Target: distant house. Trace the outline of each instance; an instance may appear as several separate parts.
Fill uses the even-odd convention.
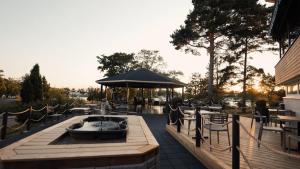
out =
[[[83,93],[76,91],[70,91],[69,96],[71,98],[85,100],[87,100],[87,96],[88,98],[87,93]]]
[[[276,84],[279,85],[284,86],[287,94],[285,98],[284,97],[285,108],[296,112],[297,116],[300,116],[300,40],[299,36],[300,32],[300,0],[268,0],[268,2],[274,2],[275,6],[272,17],[271,23],[270,34],[279,44],[280,48],[279,52],[280,56],[280,61],[276,64],[275,69],[275,74]]]

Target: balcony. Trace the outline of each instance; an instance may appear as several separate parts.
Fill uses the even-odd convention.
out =
[[[300,38],[298,37],[291,46],[286,52],[279,62],[277,64],[275,67],[275,80],[277,85],[284,85],[294,83],[299,80],[300,80]]]

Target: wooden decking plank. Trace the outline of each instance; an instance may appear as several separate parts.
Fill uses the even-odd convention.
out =
[[[249,160],[251,165],[255,168],[281,168],[285,169],[294,168],[299,168],[300,164],[300,159],[293,159],[283,155],[277,154],[268,150],[261,146],[260,148],[257,147],[257,143],[254,140],[250,139],[248,135],[241,129],[240,145],[241,149],[245,155]],[[280,133],[274,133],[265,131],[263,135],[262,141],[267,144],[273,148],[278,150],[282,150],[280,146]],[[202,144],[200,149],[205,149],[211,154],[221,160],[225,162],[226,164],[231,166],[231,152],[228,151],[222,152],[215,150],[210,153],[208,145]],[[220,144],[217,144],[217,139],[216,132],[213,132],[212,135],[213,146],[219,148],[223,148],[228,146],[227,142],[227,133],[220,133]],[[249,131],[257,137],[257,125],[250,129],[250,120],[242,117],[241,122],[248,128],[249,126]],[[243,158],[241,156],[241,168],[248,168]],[[190,136],[184,138],[195,142],[191,137],[196,133],[194,132],[190,132]],[[184,135],[182,134],[187,135],[187,131],[184,127],[180,136]],[[176,126],[172,126],[174,132],[176,135]],[[229,129],[232,130],[230,125]],[[203,132],[206,133],[207,136],[207,132]],[[299,153],[296,154],[300,155]],[[231,130],[230,134],[231,135]],[[210,140],[205,140],[208,141]]]
[[[158,149],[158,145],[154,145],[149,144],[148,138],[150,138],[152,143],[154,136],[150,137],[151,133],[147,133],[147,137],[143,130],[150,131],[148,127],[142,126],[141,121],[143,121],[142,117],[138,116],[128,116],[128,120],[129,128],[126,139],[124,143],[112,143],[78,144],[55,145],[49,144],[62,135],[66,132],[65,128],[74,123],[80,121],[87,116],[78,116],[65,121],[55,125],[37,133],[19,141],[11,145],[6,147],[0,151],[1,157],[2,162],[35,161],[40,161],[51,159],[51,160],[72,159],[99,158],[114,157],[129,156],[144,155],[144,153],[150,152],[153,150]]]
[[[61,145],[44,145],[26,146],[21,146],[16,148],[16,150],[36,149],[44,149],[46,148],[51,149],[64,148],[62,149],[77,148],[81,148],[98,147],[109,147],[113,146],[118,147],[128,146],[135,145],[146,145],[149,143],[146,141],[139,141],[141,142],[125,143],[116,143],[110,144],[112,143],[93,144],[79,144]]]
[[[136,150],[146,146],[139,146],[134,145],[130,146],[125,146],[117,147],[113,146],[107,147],[99,147],[77,148],[71,148],[67,149],[68,152],[71,153],[75,153],[92,152],[105,152],[127,150]],[[26,154],[49,154],[60,153],[64,153],[66,152],[66,149],[59,148],[55,149],[50,149],[46,148],[48,149],[43,149],[42,151],[38,149],[15,150],[17,154],[17,155]]]

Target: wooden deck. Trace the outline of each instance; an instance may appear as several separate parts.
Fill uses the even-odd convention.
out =
[[[30,136],[0,150],[1,162],[5,169],[15,168],[29,168],[33,169],[38,168],[72,168],[97,167],[121,165],[143,164],[147,160],[152,159],[152,163],[154,162],[157,155],[159,146],[142,117],[138,116],[128,116],[128,124],[129,128],[127,134],[126,141],[119,143],[75,144],[54,145],[50,144],[66,132],[66,128],[72,124],[78,122],[87,116],[77,116]]]
[[[292,169],[300,168],[300,159],[293,159],[283,155],[276,154],[270,151],[263,147],[258,148],[256,142],[249,137],[241,128],[240,131],[240,146],[242,151],[245,155],[253,168],[257,168]],[[208,168],[215,168],[213,169],[222,168],[231,168],[232,158],[231,160],[232,155],[229,150],[222,152],[215,150],[210,151],[208,146],[202,143],[200,148],[195,148],[195,141],[191,136],[195,136],[195,132],[191,132],[189,136],[187,133],[186,127],[186,122],[180,133],[177,133],[176,126],[166,125],[166,130],[197,158]],[[280,146],[280,134],[267,131],[263,131],[262,141],[265,143],[278,150],[282,150]],[[227,132],[220,133],[220,144],[217,143],[217,136],[216,132],[212,132],[212,145],[219,148],[224,148],[228,145]],[[257,137],[258,131],[257,132],[258,124],[251,129],[250,130],[250,125],[251,119],[243,117],[240,118],[241,122],[248,128],[251,133]],[[248,168],[248,167],[241,155],[240,160],[241,164],[241,168]],[[206,130],[203,135],[208,135]],[[300,155],[299,153],[294,152],[292,153]],[[192,124],[192,128],[194,128],[195,124]],[[231,131],[231,124],[229,127]],[[232,135],[230,130],[231,137]],[[209,139],[206,140],[209,142]],[[294,142],[294,146],[296,145]]]

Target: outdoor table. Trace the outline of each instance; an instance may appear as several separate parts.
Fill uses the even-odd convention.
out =
[[[278,116],[278,120],[281,122],[297,122],[297,135],[300,136],[300,117],[298,116]],[[300,151],[300,142],[298,142],[298,151]]]
[[[200,111],[200,115],[216,115],[221,113],[216,111],[201,110]],[[195,115],[195,110],[184,110],[184,113],[187,114],[191,115]]]
[[[280,115],[284,115],[284,113],[285,113],[289,110],[275,109],[274,109],[271,108],[267,110],[271,113],[270,114]]]
[[[184,114],[195,115],[195,110],[184,110]]]
[[[208,106],[208,109],[212,111],[221,111],[222,109],[222,107],[218,106]]]
[[[83,107],[76,107],[78,108],[73,108],[69,110],[72,111],[83,111],[85,115],[86,114],[90,114],[91,112],[91,108]]]
[[[216,115],[220,114],[220,112],[214,111],[200,110],[200,115]]]

